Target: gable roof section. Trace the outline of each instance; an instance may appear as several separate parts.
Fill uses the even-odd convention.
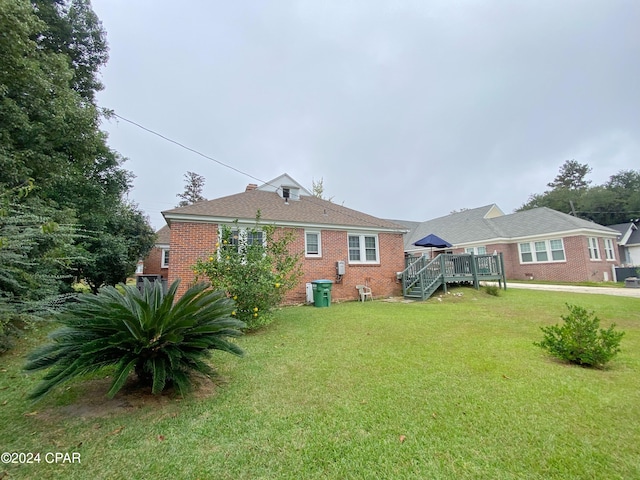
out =
[[[492,212],[496,212],[493,204],[473,209],[466,210],[423,222],[405,236],[405,250],[423,250],[423,248],[414,246],[413,243],[422,238],[432,233],[454,245],[460,244],[469,243],[481,238],[491,238],[496,237],[497,233],[485,217]]]
[[[170,229],[168,225],[165,225],[156,232],[157,237],[156,240],[155,245],[158,246],[168,246],[170,243]]]
[[[619,232],[620,238],[617,243],[622,246],[635,245],[640,244],[640,231],[636,225],[632,222],[628,222],[630,223],[619,224],[608,226],[611,228]]]
[[[291,187],[300,189],[299,195],[312,196],[312,193],[310,192],[286,173],[285,173],[269,181],[256,188],[259,190],[266,191],[277,192],[283,187]]]
[[[169,224],[174,221],[188,221],[228,223],[237,219],[241,222],[255,222],[257,212],[260,211],[260,220],[265,223],[274,223],[280,226],[314,226],[328,228],[350,228],[375,231],[389,231],[404,233],[407,229],[390,221],[381,219],[313,196],[301,195],[299,200],[286,203],[276,191],[267,191],[259,189],[252,190],[161,212]]]
[[[488,205],[483,207],[467,210],[424,222],[405,236],[405,251],[422,250],[412,244],[432,232],[456,246],[483,243],[500,242],[553,235],[566,235],[571,233],[616,236],[617,232],[610,228],[544,207],[527,210],[506,215],[498,215],[494,205]]]

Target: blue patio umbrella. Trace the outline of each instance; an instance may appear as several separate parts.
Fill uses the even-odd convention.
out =
[[[452,244],[434,234],[430,234],[425,237],[415,242],[414,245],[424,247],[441,248],[452,247]]]
[[[416,246],[427,247],[431,247],[431,252],[430,257],[434,256],[433,255],[433,248],[443,248],[452,247],[452,244],[434,234],[430,234],[425,237],[413,243]]]

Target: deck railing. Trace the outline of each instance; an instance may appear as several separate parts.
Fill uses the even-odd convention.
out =
[[[467,282],[473,282],[475,287],[479,289],[479,281],[485,279],[498,280],[502,285],[503,281],[506,289],[506,281],[504,271],[503,253],[491,255],[459,254],[441,254],[430,260],[426,257],[410,257],[406,259],[406,268],[403,273],[403,296],[419,286],[422,290],[424,299],[424,292],[430,289],[441,276],[446,291],[446,283]]]

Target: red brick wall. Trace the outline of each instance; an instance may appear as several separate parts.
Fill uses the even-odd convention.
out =
[[[592,281],[605,281],[605,272],[610,282],[612,278],[612,266],[618,264],[618,259],[615,261],[605,260],[604,242],[602,238],[598,238],[600,256],[600,260],[590,260],[588,250],[587,237],[583,236],[563,237],[566,261],[562,262],[536,263],[520,264],[518,244],[504,244],[486,245],[487,253],[500,252],[504,253],[505,269],[507,279],[520,280],[534,279],[539,280],[571,282]],[[614,240],[614,252],[617,252],[617,245]],[[463,250],[457,250],[453,253],[464,253]]]
[[[181,283],[177,295],[179,296],[183,294],[193,282],[195,277],[192,267],[198,259],[205,258],[214,250],[217,239],[217,224],[188,222],[172,222],[171,229],[169,273],[168,280],[170,286],[176,279],[181,278]]]
[[[332,300],[353,300],[358,298],[358,292],[355,285],[366,284],[372,289],[373,297],[384,297],[400,295],[402,290],[401,284],[396,278],[396,272],[404,271],[404,252],[402,234],[382,233],[378,234],[380,263],[375,265],[359,264],[348,264],[348,243],[346,231],[321,230],[321,258],[302,258],[303,276],[298,287],[289,292],[284,303],[302,303],[306,301],[306,284],[314,280],[325,279],[334,281],[331,292]],[[291,247],[293,251],[300,251],[304,253],[304,229],[296,229],[296,242]],[[336,275],[336,262],[341,260],[345,262],[345,274],[338,284]]]
[[[375,298],[401,294],[401,284],[396,279],[396,272],[401,272],[404,268],[403,238],[401,234],[383,233],[378,234],[380,261],[379,265],[350,265],[348,261],[348,252],[347,233],[343,231],[321,230],[321,258],[304,258],[305,241],[304,229],[291,229],[296,237],[290,246],[291,253],[302,253],[303,276],[298,286],[288,293],[284,303],[303,303],[306,299],[305,285],[313,280],[322,279],[336,280],[336,261],[341,260],[345,261],[346,271],[340,283],[334,283],[332,290],[332,300],[346,300],[359,298],[355,285],[367,283],[370,287]],[[170,285],[177,277],[182,279],[179,294],[183,293],[195,278],[191,267],[198,258],[204,258],[212,252],[217,241],[217,224],[183,222],[173,222],[171,228],[171,244],[170,265],[168,279]]]
[[[160,248],[154,247],[150,252],[148,256],[144,259],[144,263],[143,274],[161,274],[163,279],[168,279],[168,268],[161,268],[162,256],[162,249]],[[170,263],[171,261],[171,255],[170,257]]]

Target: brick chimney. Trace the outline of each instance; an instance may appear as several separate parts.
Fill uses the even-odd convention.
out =
[[[257,184],[255,184],[251,183],[253,184],[248,184],[246,188],[245,192],[251,191],[257,189]]]

